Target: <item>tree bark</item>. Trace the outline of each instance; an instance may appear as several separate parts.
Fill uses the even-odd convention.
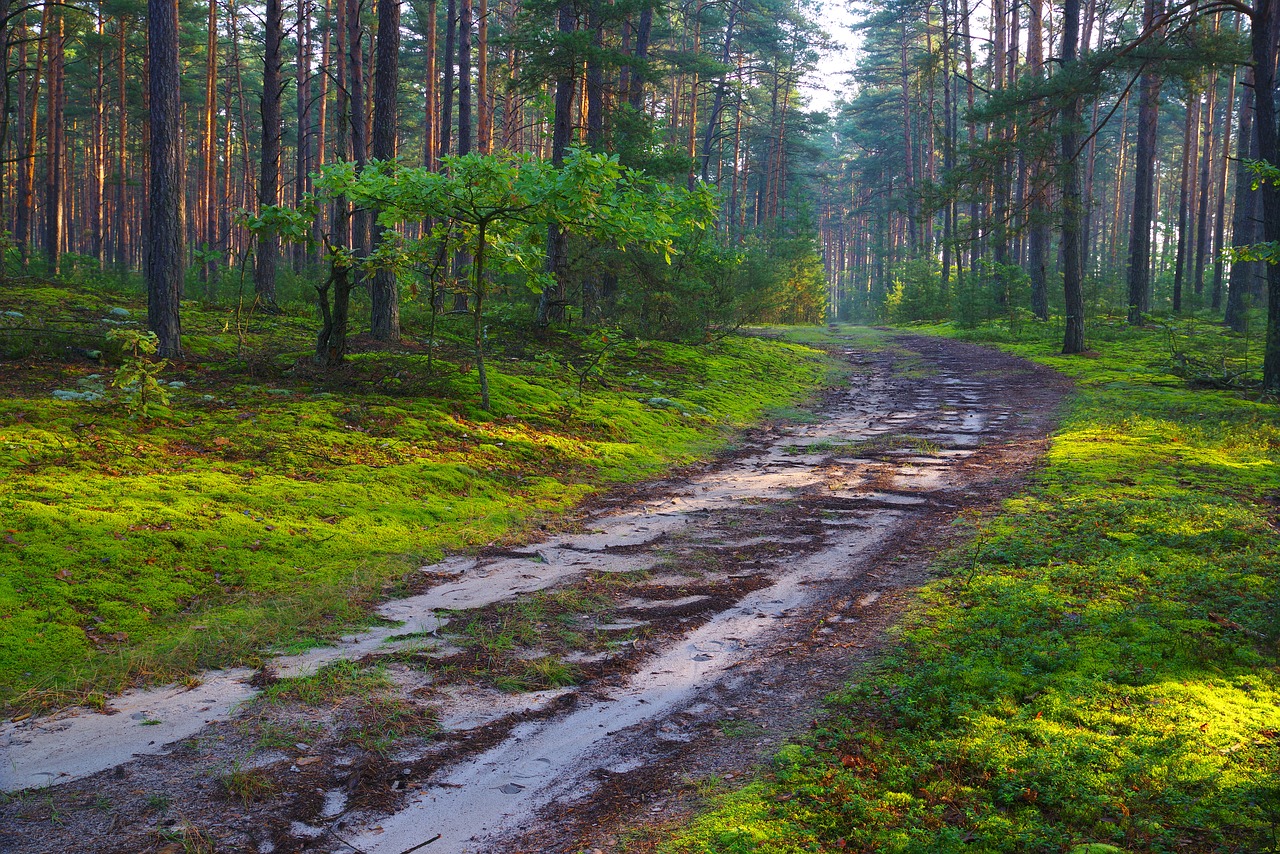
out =
[[[17,238],[19,245],[22,269],[25,273],[29,268],[35,211],[35,180],[37,153],[37,144],[39,137],[39,94],[51,6],[45,4],[41,29],[42,35],[36,45],[36,61],[32,76],[24,131],[25,153],[20,162],[17,214]],[[122,69],[121,76],[122,92],[124,78]],[[123,63],[123,50],[120,57]]]
[[[46,124],[45,252],[51,276],[59,276],[64,230],[64,200],[63,191],[65,139],[64,132],[65,94],[64,19],[61,10],[54,12],[50,23],[49,46],[49,73]]]
[[[567,245],[567,232],[557,224],[548,224],[546,271],[554,277],[555,284],[544,289],[540,297],[535,318],[536,324],[543,326],[563,318],[564,306]],[[574,63],[565,61],[558,70],[555,86],[552,143],[552,163],[557,168],[562,167],[570,139],[574,86]],[[557,21],[561,42],[567,50],[567,40],[576,30],[573,4],[565,0],[558,9]]]
[[[426,43],[425,63],[426,71],[424,82],[424,140],[423,163],[424,167],[431,170],[436,168],[436,154],[438,141],[437,120],[437,30],[438,0],[429,0],[427,20],[424,22]]]
[[[345,24],[346,28],[346,77],[348,97],[348,128],[350,135],[350,158],[355,162],[357,171],[363,170],[369,157],[367,114],[367,102],[364,71],[363,26],[360,15],[362,5],[361,0],[346,0]],[[370,219],[368,212],[358,209],[352,212],[351,225],[351,245],[358,256],[368,256],[370,243]],[[360,278],[355,270],[349,272],[355,286]]]
[[[1232,243],[1236,248],[1258,242],[1259,224],[1255,214],[1257,195],[1251,186],[1253,177],[1243,159],[1257,157],[1257,137],[1254,126],[1254,73],[1252,68],[1246,68],[1238,120],[1236,164],[1232,230]],[[1245,332],[1247,319],[1248,298],[1251,283],[1258,272],[1259,263],[1237,260],[1232,263],[1229,276],[1225,321],[1234,332]]]
[[[1213,194],[1213,165],[1217,139],[1216,124],[1218,77],[1216,70],[1211,76],[1202,118],[1203,136],[1197,206],[1195,253],[1193,288],[1199,305],[1204,285],[1204,272],[1209,251],[1210,217],[1210,199]],[[1218,30],[1218,23],[1215,17],[1214,30]]]
[[[458,74],[458,130],[457,153],[463,155],[470,153],[473,147],[473,106],[471,41],[473,24],[473,7],[472,0],[460,0],[459,7],[457,54]]]
[[[586,108],[587,112],[586,137],[587,147],[593,151],[602,151],[604,144],[604,88],[605,84],[602,53],[604,49],[604,24],[601,9],[600,0],[591,0],[588,7],[587,28],[591,34],[593,49],[587,59],[585,77]]]
[[[201,215],[202,249],[207,252],[217,245],[217,220],[218,210],[214,200],[217,183],[216,154],[217,138],[216,126],[217,116],[217,0],[209,0],[208,26],[206,34],[205,93],[204,111],[202,117],[203,134],[202,145],[202,173],[201,202],[199,209]],[[201,273],[206,285],[206,297],[213,298],[216,283],[218,263],[206,257],[201,266]]]
[[[266,0],[264,27],[264,40],[263,90],[261,98],[262,138],[258,199],[259,209],[280,204],[281,140],[283,134],[281,105],[283,85],[282,63],[283,23],[282,0]],[[271,233],[258,233],[254,282],[255,296],[267,311],[276,311],[276,271],[279,253],[279,237]]]
[[[903,119],[903,140],[904,146],[903,161],[905,168],[908,241],[912,255],[917,251],[918,243],[916,186],[908,66],[908,34],[905,13],[901,25],[900,59],[901,107]]]
[[[295,109],[296,129],[295,134],[294,203],[300,205],[310,189],[310,176],[312,168],[313,134],[311,91],[311,67],[312,57],[310,0],[297,0],[295,90]],[[298,242],[293,249],[293,261],[295,270],[300,270],[306,262],[306,247]]]
[[[1195,160],[1194,151],[1197,139],[1199,96],[1193,93],[1195,98],[1189,98],[1186,110],[1186,125],[1184,131],[1184,145],[1182,153],[1180,194],[1178,212],[1178,240],[1174,274],[1173,297],[1173,311],[1178,314],[1182,309],[1184,273],[1189,252],[1189,225],[1188,218],[1192,193],[1191,183]]]
[[[631,108],[638,113],[643,110],[644,85],[647,74],[647,62],[652,30],[653,10],[651,5],[646,4],[640,11],[636,33],[636,41],[633,53],[633,64],[628,71],[629,84],[628,101]]]
[[[149,183],[147,253],[148,316],[149,328],[158,335],[160,356],[172,358],[182,356],[179,304],[182,291],[184,268],[183,237],[183,188],[181,182],[180,84],[178,10],[178,0],[148,0],[148,55],[150,179]]]
[[[493,122],[493,99],[490,91],[489,70],[489,51],[488,28],[489,9],[488,0],[479,0],[478,38],[476,63],[477,69],[477,149],[480,154],[492,154]]]
[[[440,141],[438,147],[438,156],[446,156],[450,154],[453,116],[454,90],[454,65],[456,53],[457,23],[457,0],[447,0],[445,50],[443,60],[443,84],[441,96],[440,126]]]
[[[1047,195],[1048,188],[1042,176],[1048,171],[1043,157],[1037,157],[1032,167],[1030,176],[1029,227],[1027,249],[1032,311],[1039,320],[1048,320],[1049,314],[1048,299],[1048,257],[1050,241]],[[1043,10],[1044,0],[1031,0],[1027,55],[1032,74],[1037,78],[1043,75]]]
[[[379,0],[374,96],[372,154],[376,161],[393,161],[396,154],[398,68],[400,41],[401,0]],[[401,332],[399,298],[397,274],[393,269],[381,268],[374,273],[371,286],[371,334],[374,339],[382,341],[399,341]],[[393,228],[378,233],[377,239],[380,244],[394,234]]]
[[[1230,159],[1231,143],[1231,121],[1237,83],[1237,76],[1233,68],[1223,107],[1224,138],[1221,152],[1216,164],[1215,191],[1214,203],[1216,207],[1211,248],[1212,255],[1211,306],[1214,311],[1222,309],[1225,233],[1228,163]],[[1239,35],[1240,17],[1237,13],[1234,25],[1235,36]],[[1236,145],[1239,151],[1242,140],[1237,140]],[[1243,144],[1248,145],[1247,139]]]
[[[1152,221],[1155,184],[1156,153],[1161,78],[1157,70],[1149,66],[1141,78],[1133,210],[1130,235],[1127,277],[1128,291],[1128,324],[1135,325],[1142,323],[1142,315],[1150,310]],[[1149,29],[1162,11],[1160,0],[1144,0],[1143,29]]]
[[[717,81],[715,91],[702,142],[700,175],[703,182],[708,182],[712,143],[717,137],[720,118],[723,110],[731,59],[734,31],[740,9],[739,0],[730,0],[720,58],[723,69]]]
[[[1075,92],[1068,92],[1061,114],[1060,140],[1062,185],[1062,239],[1065,316],[1063,354],[1077,354],[1085,351],[1085,326],[1083,288],[1083,255],[1081,195],[1077,159],[1080,98]],[[1070,73],[1078,61],[1078,41],[1080,17],[1080,0],[1063,0],[1062,64],[1064,73]]]
[[[104,94],[105,90],[104,19],[101,7],[98,8],[96,23],[97,46],[95,51],[96,71],[96,84],[93,95],[93,114],[91,134],[89,205],[90,253],[97,262],[100,269],[105,259],[104,208],[105,166],[105,125]]]
[[[1255,80],[1256,124],[1260,159],[1280,169],[1280,143],[1277,126],[1276,77],[1277,31],[1280,27],[1280,0],[1256,0],[1252,15],[1251,43]],[[1267,319],[1263,373],[1263,389],[1269,393],[1280,394],[1280,264],[1268,264]],[[1280,186],[1275,182],[1268,182],[1260,188],[1264,210],[1263,227],[1263,240],[1280,244]]]

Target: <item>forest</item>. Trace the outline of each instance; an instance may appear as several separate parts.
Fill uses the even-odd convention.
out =
[[[860,52],[831,114],[808,110],[804,82],[827,43],[817,7],[785,2],[546,4],[354,4],[344,1],[280,8],[25,5],[4,11],[5,111],[0,123],[9,268],[86,277],[145,277],[161,354],[179,352],[177,300],[245,301],[272,312],[284,301],[326,304],[323,360],[342,357],[350,290],[374,340],[397,340],[401,291],[412,291],[441,312],[475,308],[470,228],[444,198],[418,199],[419,216],[380,214],[391,202],[326,185],[321,177],[341,163],[453,173],[451,157],[528,155],[559,167],[571,152],[597,152],[665,187],[709,194],[663,237],[640,219],[593,229],[565,218],[579,200],[559,198],[560,212],[526,210],[550,229],[542,247],[526,227],[518,250],[485,274],[503,300],[537,296],[536,323],[570,316],[685,339],[747,321],[990,319],[1007,311],[1066,318],[1065,349],[1080,352],[1089,315],[1211,312],[1235,330],[1268,329],[1267,385],[1277,384],[1268,204],[1274,158],[1265,58],[1275,53],[1269,4],[1147,2],[1140,9],[1106,3],[919,3],[853,10]],[[674,266],[621,255],[629,241],[680,259]],[[273,211],[308,212],[287,226]],[[598,192],[622,176],[597,176]]]
[[[814,852],[1276,852],[1280,809],[1280,0],[0,0],[0,850],[18,853],[267,851],[795,854]]]
[[[1265,330],[1267,387],[1277,384],[1273,210],[1273,83],[1275,10],[1267,3],[1049,3],[926,3],[865,13],[863,56],[853,74],[856,90],[833,117],[836,144],[823,160],[821,231],[833,311],[847,318],[913,320],[953,318],[971,324],[1020,311],[1041,321],[1062,318],[1065,352],[1084,351],[1087,317],[1122,313],[1135,326],[1145,317],[1205,313],[1239,332]]]

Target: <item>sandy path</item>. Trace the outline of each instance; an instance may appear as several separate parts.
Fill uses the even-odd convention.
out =
[[[856,367],[848,387],[830,392],[813,423],[763,430],[746,451],[685,479],[656,483],[596,508],[581,529],[515,551],[424,568],[442,581],[419,595],[386,604],[380,612],[399,625],[351,636],[341,646],[276,661],[282,674],[304,673],[337,658],[387,655],[406,645],[408,633],[448,633],[439,609],[472,609],[602,573],[651,573],[627,612],[627,624],[653,631],[645,652],[614,677],[571,689],[512,696],[462,690],[434,694],[445,729],[475,745],[451,754],[430,743],[409,746],[376,764],[335,746],[322,767],[299,768],[288,755],[255,757],[255,763],[309,796],[237,810],[174,768],[190,759],[173,744],[235,720],[238,705],[253,694],[245,672],[211,673],[197,693],[168,689],[132,693],[113,702],[122,714],[106,716],[81,712],[0,728],[0,786],[12,789],[52,783],[69,797],[161,777],[194,790],[183,821],[218,841],[218,850],[290,851],[299,849],[399,854],[431,840],[431,853],[572,850],[586,839],[611,840],[593,827],[667,811],[677,775],[718,774],[759,757],[806,720],[820,695],[837,686],[875,645],[922,576],[930,547],[960,509],[997,500],[1035,459],[1065,385],[1053,373],[993,352],[943,340],[903,337],[900,351],[844,354]],[[81,849],[56,847],[58,834],[34,834],[20,807],[0,808],[17,831],[0,837],[5,851],[128,850],[129,824],[114,820],[112,842]],[[738,719],[759,738],[731,743],[716,735]],[[77,815],[76,839],[93,839],[94,817]],[[156,815],[141,831],[158,837],[165,820]],[[378,787],[382,797],[360,797],[360,787]],[[682,597],[695,573],[700,593]],[[359,776],[341,770],[362,762]]]

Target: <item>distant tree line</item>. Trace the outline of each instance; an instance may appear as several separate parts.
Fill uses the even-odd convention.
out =
[[[830,308],[843,317],[952,316],[972,320],[1021,309],[1040,317],[1063,316],[1065,350],[1084,349],[1084,315],[1116,309],[1138,324],[1150,313],[1211,312],[1241,332],[1253,306],[1267,312],[1267,385],[1280,390],[1280,271],[1246,248],[1277,241],[1280,222],[1271,211],[1272,184],[1256,189],[1250,161],[1275,162],[1278,4],[1270,0],[1178,3],[1144,0],[1141,13],[1107,0],[914,0],[866,12],[861,24],[864,48],[851,95],[842,102],[825,168],[820,216]]]

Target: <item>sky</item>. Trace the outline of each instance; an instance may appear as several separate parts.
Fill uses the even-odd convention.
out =
[[[819,61],[815,73],[806,79],[802,89],[810,97],[810,110],[829,111],[839,97],[846,92],[850,82],[844,73],[852,69],[855,61],[857,37],[849,28],[855,18],[847,7],[847,0],[820,0],[818,22],[831,38],[833,46]]]

